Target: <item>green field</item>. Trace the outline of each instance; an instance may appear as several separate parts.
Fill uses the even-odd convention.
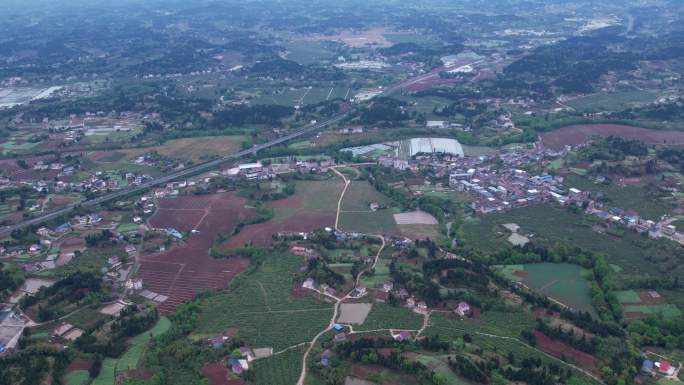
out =
[[[396,329],[417,330],[421,328],[424,316],[415,313],[408,308],[392,306],[384,303],[374,303],[372,308],[365,321],[362,325],[355,326],[354,329],[359,331],[383,329]]]
[[[373,212],[342,212],[340,215],[340,220],[339,225],[340,229],[347,231],[354,231],[369,234],[380,234],[391,235],[398,234],[399,231],[391,211],[386,209]]]
[[[85,307],[80,310],[70,315],[63,320],[79,328],[84,329],[88,329],[94,326],[95,324],[104,319],[111,319],[110,316],[99,313],[98,309],[94,309],[89,307]]]
[[[118,359],[117,366],[117,370],[122,370],[133,369],[137,367],[141,357],[151,337],[160,335],[165,332],[170,328],[171,324],[170,320],[165,317],[161,317],[155,326],[148,331],[132,338],[129,343],[131,347]]]
[[[567,102],[567,104],[576,109],[582,111],[592,112],[609,111],[620,111],[638,104],[649,103],[653,102],[656,97],[654,93],[638,90],[623,91],[606,94],[601,94],[591,95],[575,99]]]
[[[633,290],[626,290],[624,291],[618,291],[614,293],[617,299],[621,304],[632,303],[638,303],[642,302],[637,292]]]
[[[107,358],[103,361],[102,368],[98,377],[94,379],[92,385],[113,385],[115,381],[116,372],[137,368],[138,364],[151,337],[160,335],[165,332],[170,328],[171,324],[170,320],[165,317],[161,317],[155,326],[151,329],[132,338],[129,342],[129,348],[119,359]]]
[[[583,274],[584,270],[580,266],[564,263],[536,263],[531,264],[507,266],[502,268],[502,275],[510,279],[522,282],[529,287],[570,307],[583,311],[594,312],[591,300],[588,281],[584,278]],[[524,276],[512,275],[516,272],[523,272]]]
[[[678,307],[674,304],[668,303],[660,303],[644,304],[638,293],[634,290],[627,290],[623,291],[617,291],[615,294],[622,307],[624,313],[641,313],[647,316],[659,314],[666,318],[680,317],[682,313]],[[665,300],[672,298],[669,292],[659,293],[663,295]],[[681,293],[677,293],[675,297],[681,296]]]
[[[84,385],[88,383],[90,377],[88,370],[76,370],[69,372],[65,377],[63,382],[67,385]]]
[[[116,230],[120,233],[124,233],[137,231],[139,229],[139,225],[132,223],[126,223],[118,225]]]
[[[93,381],[90,385],[114,385],[115,381],[117,359],[109,358],[104,358],[101,370],[99,374]]]
[[[392,202],[391,199],[380,193],[367,181],[353,181],[348,188],[342,202],[342,211],[370,211],[369,206],[370,202],[375,202],[389,206],[391,206]]]
[[[312,210],[330,212],[336,211],[337,202],[343,186],[342,181],[338,178],[328,181],[297,181],[295,188],[295,196],[301,198],[302,205],[297,208],[295,204],[293,207],[277,207],[274,211],[274,217],[272,221],[279,223],[293,216],[304,214]]]
[[[299,270],[302,262],[300,257],[287,254],[268,255],[257,270],[239,280],[234,291],[221,293],[205,299],[199,304],[201,308],[195,332],[198,335],[210,335],[221,333],[230,328],[237,328],[239,337],[248,345],[254,347],[272,347],[277,351],[310,340],[327,325],[332,314],[332,305],[318,301],[312,298],[296,298],[291,295],[293,284],[291,276]]]
[[[393,216],[393,211],[388,209],[380,209],[376,211],[371,211],[369,207],[369,203],[376,202],[389,208],[392,204],[392,200],[380,193],[366,181],[355,181],[351,183],[346,192],[342,202],[339,227],[344,230],[349,231],[354,231],[371,234],[398,234],[399,231]]]
[[[0,143],[0,154],[17,153],[24,153],[29,151],[41,143],[35,142],[37,143],[28,142],[18,143],[14,141],[9,141]]]
[[[666,318],[675,318],[679,317],[683,314],[675,305],[669,304],[659,304],[655,305],[629,305],[623,306],[624,313],[641,313],[647,315],[655,315],[659,314]]]
[[[256,385],[291,385],[296,383],[301,373],[302,359],[306,347],[301,347],[292,349],[277,355],[255,361],[253,365],[256,376]]]

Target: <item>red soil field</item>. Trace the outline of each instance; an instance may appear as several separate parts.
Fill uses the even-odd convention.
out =
[[[172,312],[178,304],[190,300],[199,292],[203,290],[225,288],[234,276],[249,266],[249,260],[235,258],[220,260],[215,260],[209,256],[209,250],[215,237],[220,233],[230,233],[238,223],[252,216],[255,211],[244,207],[246,201],[232,193],[222,193],[203,196],[192,196],[160,200],[159,208],[172,210],[189,209],[206,211],[206,214],[187,224],[191,228],[197,228],[199,234],[192,234],[178,245],[164,252],[151,254],[141,257],[139,275],[143,280],[143,286],[148,290],[170,297],[158,307],[164,313]],[[166,227],[166,223],[160,223],[160,227]]]
[[[512,274],[519,277],[526,277],[528,274],[528,272],[526,271],[517,270],[512,273]]]
[[[65,206],[74,202],[75,201],[74,197],[70,196],[58,195],[57,196],[53,196],[47,205],[48,209],[54,209]]]
[[[333,206],[329,210],[303,209],[304,201],[302,196],[294,195],[281,200],[267,202],[266,207],[276,209],[299,209],[292,214],[279,221],[275,219],[265,222],[247,226],[221,246],[228,248],[232,248],[244,246],[246,244],[251,243],[258,246],[266,246],[272,244],[272,235],[280,231],[309,232],[321,228],[334,225],[335,219],[335,209]]]
[[[382,366],[376,365],[357,364],[353,364],[351,370],[351,375],[358,378],[363,379],[367,379],[371,375],[376,374],[382,372],[384,368]]]
[[[591,136],[614,136],[626,139],[635,139],[650,144],[684,145],[684,132],[674,131],[656,130],[630,126],[611,124],[589,124],[587,125],[573,125],[560,128],[540,135],[542,141],[545,146],[557,150],[561,149],[566,145],[575,145],[583,143]]]
[[[267,203],[267,207],[276,209],[281,208],[297,208],[302,207],[303,203],[303,197],[296,195],[291,196],[280,200],[269,202]]]
[[[150,224],[154,227],[163,229],[170,228],[174,228],[183,232],[187,232],[195,228],[208,213],[208,210],[190,209],[170,209],[160,208],[150,220]]]
[[[649,291],[639,291],[638,294],[642,304],[647,305],[665,304],[665,299],[661,296],[659,296],[655,298],[650,295]]]
[[[549,354],[559,358],[565,358],[585,369],[591,370],[595,370],[595,358],[591,355],[573,348],[562,342],[554,340],[539,331],[536,330],[533,332],[537,342],[537,347],[541,350]]]
[[[229,372],[226,366],[221,363],[214,363],[204,366],[201,370],[202,375],[206,377],[210,385],[240,385],[244,384],[244,381],[240,379],[229,380],[228,377]]]
[[[75,359],[75,360],[71,362],[67,368],[66,372],[68,373],[72,371],[79,370],[89,370],[93,364],[89,361],[88,361],[81,359]]]
[[[229,248],[241,247],[248,243],[251,243],[258,246],[266,246],[272,244],[272,234],[282,231],[308,232],[334,224],[335,218],[335,213],[311,212],[293,216],[288,218],[282,222],[276,222],[272,220],[267,222],[247,226],[221,246]]]
[[[624,318],[627,320],[635,320],[647,318],[647,314],[639,312],[625,312],[624,314]]]

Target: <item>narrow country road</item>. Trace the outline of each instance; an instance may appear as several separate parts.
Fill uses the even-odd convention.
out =
[[[317,290],[320,293],[335,299],[334,310],[333,315],[327,327],[316,335],[309,344],[309,346],[303,355],[301,373],[297,383],[297,385],[304,385],[307,373],[307,360],[311,351],[320,337],[329,331],[332,330],[335,324],[335,320],[338,318],[339,308],[343,301],[350,297],[350,293],[355,289],[352,289],[348,294],[341,298],[334,297],[326,293],[321,292]],[[338,230],[339,217],[341,209],[341,204],[345,194],[351,182],[340,172],[336,168],[332,168],[333,172],[335,173],[343,179],[345,184],[338,201],[335,225],[335,229]],[[375,268],[379,258],[386,244],[384,237],[381,235],[377,235],[380,239],[382,243],[375,256],[371,269]],[[357,276],[355,284],[355,288],[359,285],[362,276],[364,272],[362,271]]]

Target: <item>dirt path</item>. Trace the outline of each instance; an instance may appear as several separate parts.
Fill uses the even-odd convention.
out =
[[[311,351],[320,337],[329,331],[333,329],[336,319],[338,318],[339,310],[341,303],[348,298],[350,298],[350,293],[355,289],[353,289],[342,298],[338,298],[318,290],[314,290],[335,300],[333,315],[327,327],[316,335],[309,343],[309,346],[303,355],[301,373],[297,383],[297,385],[304,385],[307,373],[307,360]],[[342,200],[350,183],[350,182],[344,175],[334,168],[333,171],[344,180],[345,186],[339,197],[336,217],[335,228],[337,231],[341,204]],[[380,256],[386,244],[384,237],[382,235],[378,235],[382,242],[381,246],[375,256],[374,261],[370,269],[374,269]],[[360,280],[363,275],[364,271],[363,271],[358,274],[355,284],[356,288],[359,284]],[[292,348],[291,346],[285,350]]]
[[[261,282],[257,280],[258,281],[256,281],[259,286],[262,293],[264,297],[264,301],[267,308],[270,313],[272,310],[269,304],[268,296],[266,291]]]
[[[339,231],[339,220],[341,209],[341,205],[345,194],[351,182],[351,181],[346,178],[346,176],[340,172],[335,168],[332,168],[333,172],[343,179],[345,185],[340,195],[337,206],[335,223],[334,228]]]

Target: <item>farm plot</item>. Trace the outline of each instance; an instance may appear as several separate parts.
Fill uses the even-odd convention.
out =
[[[338,323],[347,324],[354,324],[359,325],[363,324],[368,315],[372,308],[373,304],[369,303],[344,303],[340,305],[340,315],[337,321]]]
[[[394,214],[394,218],[401,234],[409,238],[416,239],[426,239],[424,238],[437,239],[440,235],[438,222],[435,217],[428,213],[423,211],[418,210],[411,212]]]
[[[193,223],[189,223],[190,227],[199,230],[198,234],[192,234],[182,243],[166,251],[143,256],[140,260],[139,275],[146,289],[170,297],[159,306],[162,312],[174,311],[176,305],[191,299],[200,291],[227,287],[231,279],[249,265],[249,261],[241,259],[215,260],[208,255],[215,237],[219,234],[231,232],[238,223],[249,218],[254,214],[254,210],[245,208],[246,201],[232,193],[222,193],[198,197],[194,196],[160,200],[159,211],[176,210],[183,213],[189,210],[200,210],[206,213]],[[164,222],[166,215],[158,219],[154,216],[151,221],[156,226],[163,228],[169,227],[177,222]]]
[[[591,355],[573,348],[570,346],[560,341],[552,339],[540,332],[535,330],[533,333],[537,342],[537,347],[541,350],[553,356],[576,364],[585,369],[592,370],[592,371],[596,369],[596,359]]]
[[[236,152],[240,149],[241,143],[247,139],[243,136],[236,135],[234,136],[216,136],[187,138],[171,140],[159,146],[152,148],[161,155],[166,157],[189,160],[196,162],[216,156],[224,156]]]
[[[342,202],[340,214],[340,228],[347,231],[354,231],[373,234],[387,234],[398,235],[399,231],[391,211],[386,208],[373,211],[369,208],[371,203],[376,203],[381,206],[388,207],[392,205],[392,201],[387,197],[377,191],[366,181],[353,181],[348,188]]]
[[[673,318],[680,317],[682,314],[678,307],[672,304],[666,302],[666,298],[656,291],[643,291],[627,290],[625,291],[620,291],[616,293],[617,298],[621,305],[626,319],[630,320],[647,318],[651,316],[655,316],[660,315],[666,318]]]
[[[389,210],[379,210],[375,212],[341,212],[339,226],[341,230],[358,232],[370,234],[399,235],[399,231]]]
[[[589,124],[587,125],[573,125],[564,127],[548,132],[541,134],[541,139],[545,146],[554,149],[562,149],[566,145],[575,145],[583,143],[591,136],[614,136],[626,139],[633,139],[642,141],[648,144],[659,144],[680,145],[684,144],[684,132],[678,131],[669,131],[649,129],[624,125],[608,124]]]
[[[514,265],[505,266],[500,269],[502,275],[508,279],[520,282],[533,289],[565,305],[581,311],[587,311],[593,314],[594,310],[591,303],[591,298],[588,281],[582,276],[583,270],[580,266],[563,263],[555,264],[553,263],[534,263],[536,264]]]
[[[421,328],[423,321],[423,316],[413,312],[408,308],[392,306],[384,303],[375,303],[363,324],[353,328],[359,331],[365,331],[383,329],[393,329],[416,330]]]
[[[301,181],[297,183],[294,195],[284,199],[267,203],[266,207],[274,209],[274,217],[266,222],[245,226],[241,231],[226,242],[222,246],[228,248],[240,247],[248,243],[261,246],[269,245],[272,241],[272,235],[280,231],[299,232],[307,232],[317,229],[334,225],[336,205],[343,186],[339,179],[328,181]]]
[[[370,203],[377,203],[381,205],[390,206],[392,202],[389,198],[379,192],[367,181],[355,181],[350,184],[343,199],[341,209],[344,212],[353,212],[357,211],[366,212],[371,211],[369,207]]]
[[[221,333],[231,328],[236,328],[238,337],[251,347],[272,347],[276,352],[291,346],[311,340],[317,332],[325,328],[332,314],[332,304],[321,302],[309,297],[297,298],[292,295],[293,283],[292,278],[304,261],[299,257],[287,254],[267,255],[257,270],[237,282],[235,290],[218,294],[202,300],[195,334],[201,336]]]
[[[296,384],[301,372],[303,354],[306,348],[304,347],[299,347],[265,359],[258,360],[254,362],[254,369],[256,376],[256,385],[289,385]]]

